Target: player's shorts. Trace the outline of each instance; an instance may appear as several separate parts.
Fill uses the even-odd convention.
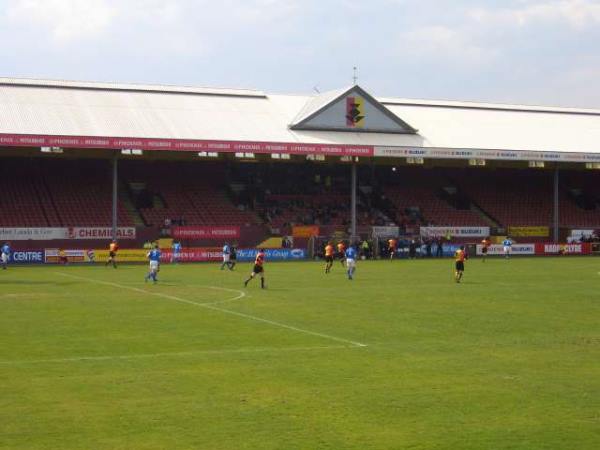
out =
[[[152,260],[151,262],[150,260],[149,266],[151,271],[158,270],[159,266],[159,261],[156,261]]]
[[[333,262],[333,256],[331,255],[327,255],[329,256],[325,256],[325,261],[329,263],[329,262]]]
[[[263,266],[256,264],[255,264],[253,269],[253,273],[257,274],[265,272]]]
[[[112,251],[109,252],[109,257],[111,258],[115,258],[116,256],[116,252]]]
[[[339,252],[338,251],[337,256],[339,259],[344,259],[345,257],[345,252]]]
[[[456,271],[464,271],[464,262],[460,261],[456,261],[455,265]]]
[[[487,254],[488,252],[488,248],[484,246],[483,248],[482,246],[482,254]]]
[[[505,254],[510,254],[511,252],[511,246],[505,246],[504,245],[503,250]]]
[[[356,260],[354,259],[347,258],[346,260],[346,264],[347,268],[355,268],[356,264]]]
[[[5,253],[2,253],[1,256],[1,260],[3,264],[4,264],[8,263],[9,257],[9,255]]]
[[[223,257],[223,262],[226,263],[230,261],[230,255],[228,254],[224,254]]]

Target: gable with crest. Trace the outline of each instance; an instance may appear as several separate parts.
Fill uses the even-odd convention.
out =
[[[417,131],[397,116],[359,86],[354,86],[348,89],[320,94],[310,100],[289,127],[293,130],[334,131],[415,134]]]

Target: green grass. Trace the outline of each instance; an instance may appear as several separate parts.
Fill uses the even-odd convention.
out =
[[[256,279],[247,289],[245,298],[229,301],[240,293],[216,288],[241,289],[250,264],[240,264],[235,272],[219,271],[216,265],[163,266],[160,285],[144,285],[145,267],[13,267],[0,273],[0,449],[284,449],[480,449],[559,450],[600,449],[600,258],[559,258],[468,261],[464,282],[457,286],[452,280],[452,261],[360,262],[354,282],[346,280],[338,263],[327,277],[320,263],[267,263],[268,289],[262,292]]]

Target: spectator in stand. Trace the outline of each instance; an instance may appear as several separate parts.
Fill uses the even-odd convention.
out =
[[[437,246],[436,253],[436,257],[443,257],[443,239],[440,237],[438,237],[436,241]]]
[[[416,257],[416,252],[417,244],[415,240],[416,239],[412,239],[409,244],[409,258],[411,259],[415,259]]]
[[[370,254],[370,246],[369,242],[365,239],[362,243],[361,245],[362,251],[362,255],[363,255],[365,259],[370,259],[371,255]]]
[[[426,252],[426,256],[428,257],[432,257],[432,240],[429,238],[427,238],[425,242]]]

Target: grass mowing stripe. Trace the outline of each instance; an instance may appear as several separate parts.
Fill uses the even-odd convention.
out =
[[[138,288],[101,280],[73,275],[60,272],[55,273],[61,276],[73,278],[92,283],[101,284],[159,297],[204,308],[213,310],[243,318],[298,332],[352,345],[358,347],[366,347],[366,344],[330,335],[301,328],[252,315],[247,314],[225,309],[217,307],[210,303],[200,303],[179,297],[167,294],[153,292]]]
[[[120,355],[92,356],[87,356],[64,358],[55,358],[32,360],[14,360],[0,361],[0,365],[18,365],[48,363],[63,363],[93,361],[127,360],[134,359],[145,359],[167,357],[179,357],[209,355],[233,354],[252,353],[285,353],[322,350],[358,348],[356,345],[334,345],[330,346],[315,346],[293,347],[275,347],[224,349],[206,350],[175,352],[150,353],[144,354]]]

